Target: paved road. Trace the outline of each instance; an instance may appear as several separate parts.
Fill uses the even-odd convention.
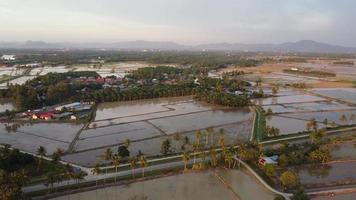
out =
[[[127,170],[116,173],[112,173],[96,175],[90,174],[80,181],[80,183],[94,182],[96,181],[117,177],[119,181],[119,179],[126,176],[131,175],[132,171],[130,170]],[[150,172],[162,170],[166,169],[170,169],[178,167],[182,167],[183,169],[183,162],[182,161],[178,161],[174,162],[156,165],[145,167],[145,172]],[[27,193],[28,192],[32,192],[44,190],[45,190],[49,188],[43,184],[36,184],[38,185],[28,186],[23,188],[23,191]],[[53,184],[54,188],[58,188],[64,186],[74,186],[77,184],[77,180],[67,180],[69,181],[65,181],[58,183]],[[141,168],[136,168],[134,171],[136,177],[141,177],[142,172]]]

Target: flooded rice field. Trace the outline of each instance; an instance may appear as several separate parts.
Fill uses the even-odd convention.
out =
[[[317,185],[324,185],[339,184],[351,182],[356,179],[356,162],[337,162],[326,165],[320,166],[304,166],[297,168],[297,172],[300,178],[301,183],[307,187],[311,187]]]
[[[158,118],[162,118],[171,116],[175,116],[212,110],[217,108],[208,105],[196,102],[191,98],[187,97],[181,98],[167,98],[151,100],[143,100],[128,102],[120,102],[99,104],[96,116],[95,121],[90,124],[89,128],[106,126],[110,125],[141,121],[146,120],[150,120]]]
[[[37,153],[36,152],[39,146],[44,146],[46,149],[48,154],[52,154],[57,148],[67,149],[70,143],[74,138],[78,131],[82,128],[83,124],[74,124],[60,123],[62,124],[54,123],[32,123],[34,124],[27,123],[15,125],[13,124],[8,124],[2,123],[0,129],[0,139],[1,143],[9,144],[16,148],[33,153]]]
[[[106,148],[109,144],[116,145],[111,148],[113,152],[117,152],[119,143],[111,142],[110,140],[104,141],[105,138],[100,137],[92,138],[90,139],[92,140],[90,145],[85,146],[80,139],[75,150],[81,152],[69,154],[62,157],[63,160],[85,166],[93,166],[97,163],[104,163],[101,155],[102,155]],[[213,130],[215,133],[207,138],[204,131],[199,143],[203,144],[207,148],[218,144],[219,136],[219,129],[222,128],[225,130],[224,136],[225,140],[225,144],[231,145],[236,143],[241,140],[247,140],[252,127],[252,121],[248,121],[238,124],[234,124],[224,125]],[[153,138],[148,138],[141,140],[136,141],[132,141],[128,149],[129,149],[131,155],[136,155],[140,151],[149,157],[151,156],[160,155],[160,146],[164,140],[169,139],[171,143],[172,148],[170,149],[174,152],[182,152],[181,147],[185,141],[181,140],[175,140],[173,135],[168,136],[160,136]],[[192,143],[197,140],[194,132],[182,133],[182,137],[188,136],[190,143]],[[192,146],[190,145],[185,146],[186,150],[191,150]],[[92,149],[94,148],[100,148],[98,149]],[[111,140],[115,140],[115,138]]]
[[[266,119],[266,125],[272,127],[278,128],[280,131],[280,135],[286,135],[296,133],[303,132],[307,131],[307,121],[303,120],[296,119],[278,116],[273,116],[275,115],[271,116],[267,116]],[[325,125],[320,123],[319,124],[318,123],[320,129],[321,128],[325,127]]]
[[[356,143],[343,143],[345,144],[329,145],[328,147],[331,152],[331,155],[333,160],[352,160],[356,159]]]
[[[346,102],[355,103],[356,105],[356,89],[350,88],[336,88],[332,89],[313,89],[312,92],[314,92],[318,94],[332,98],[341,100]]]
[[[261,99],[255,99],[253,102],[257,105],[264,106],[262,105],[281,104],[300,103],[306,102],[325,101],[325,99],[320,97],[315,96],[306,94],[303,94],[299,95],[283,96],[277,97],[273,97]]]
[[[331,197],[332,196],[323,196],[313,197],[312,200],[355,200],[356,198],[356,193],[350,193],[348,194],[335,194],[335,195]]]
[[[330,124],[334,122],[338,125],[349,125],[356,124],[356,110],[349,110],[347,111],[335,111],[315,112],[302,113],[288,114],[281,114],[280,116],[288,117],[297,119],[306,120],[314,119],[319,122],[323,122],[326,118],[329,124]]]
[[[149,121],[168,135],[178,132],[184,132],[204,129],[209,127],[213,127],[220,126],[225,124],[229,124],[241,122],[249,120],[252,120],[252,115],[248,109],[241,109],[237,110],[218,110],[182,115],[151,120]]]
[[[177,200],[194,200],[198,199],[213,200],[219,199],[230,200],[240,199],[241,200],[248,200],[259,199],[270,200],[274,199],[274,194],[270,193],[252,177],[247,173],[243,171],[231,170],[228,171],[218,170],[215,172],[225,179],[226,177],[226,182],[231,188],[229,188],[220,181],[214,173],[213,171],[209,171],[196,173],[189,173],[171,176],[124,185],[111,187],[85,192],[54,198],[57,200],[66,200],[70,199],[75,200],[84,200],[99,199],[108,200],[121,199],[125,200],[142,199],[164,200],[168,199]]]

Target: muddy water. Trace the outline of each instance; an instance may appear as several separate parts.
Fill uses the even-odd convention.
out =
[[[314,89],[313,92],[315,92],[321,95],[327,96],[328,97],[342,100],[353,103],[356,103],[356,89],[348,88],[337,88],[333,89]]]
[[[329,196],[321,196],[313,198],[311,199],[314,200],[355,200],[356,198],[356,193],[352,193],[348,194],[337,194],[334,196],[333,197]]]
[[[304,166],[300,168],[299,167],[298,173],[302,184],[329,184],[341,182],[346,181],[352,181],[356,179],[356,162],[347,162],[343,163],[335,163],[323,166]]]
[[[69,199],[74,200],[94,200],[98,199],[107,200],[112,200],[116,199],[125,200],[194,200],[200,199],[209,200],[215,200],[219,199],[224,200],[234,200],[238,199],[245,200],[273,200],[274,195],[264,190],[250,175],[240,171],[217,171],[224,177],[229,178],[227,183],[231,185],[233,192],[224,185],[214,174],[214,172],[208,172],[190,173],[156,179],[122,186],[118,186],[86,192],[55,198],[57,200],[65,200]]]
[[[306,127],[307,121],[305,120],[301,120],[290,118],[278,116],[267,116],[266,118],[266,122],[267,126],[278,128],[280,131],[280,135],[287,135],[289,134],[303,132],[307,130],[307,125]],[[318,124],[319,126],[319,128],[322,128],[326,126],[322,124]]]
[[[346,144],[334,145],[330,146],[329,149],[330,149],[333,160],[347,160],[352,159],[352,160],[356,159],[356,144],[354,143],[344,143]]]

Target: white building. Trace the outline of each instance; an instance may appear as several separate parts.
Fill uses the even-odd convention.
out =
[[[1,60],[5,60],[10,61],[16,60],[16,56],[14,55],[2,55],[1,58]]]

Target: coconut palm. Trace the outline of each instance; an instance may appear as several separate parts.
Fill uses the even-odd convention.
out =
[[[135,178],[135,174],[134,171],[137,165],[137,158],[135,157],[131,157],[129,160],[130,167],[132,172],[132,177]]]
[[[200,140],[202,136],[202,135],[201,131],[197,131],[195,135],[198,146],[200,146]]]
[[[206,146],[208,146],[209,141],[209,137],[212,138],[213,138],[213,135],[214,131],[212,127],[210,127],[206,129]]]
[[[92,174],[95,175],[99,175],[101,171],[100,165],[101,164],[97,163],[96,164],[92,170],[91,171]],[[98,179],[96,179],[96,188],[98,184]]]
[[[117,155],[113,155],[115,156],[112,156],[112,162],[115,167],[115,172],[117,175],[119,165],[120,165],[121,159],[121,157]],[[116,182],[117,176],[116,174],[115,177],[115,184]]]
[[[178,153],[178,146],[179,142],[183,139],[181,133],[175,133],[173,137],[173,138],[176,142],[176,150]]]
[[[41,146],[37,149],[37,155],[38,155],[40,156],[38,160],[37,172],[39,172],[39,170],[43,160],[43,158],[46,154],[46,151],[45,147]]]
[[[210,152],[211,163],[214,168],[217,164],[217,159],[216,150],[212,148],[211,150],[210,148],[209,154]]]
[[[234,159],[232,153],[229,151],[227,151],[224,156],[225,163],[228,163],[228,167],[230,170],[231,167],[232,162],[233,164]]]
[[[146,157],[143,155],[141,156],[140,157],[140,161],[139,161],[142,171],[142,177],[144,177],[145,168],[149,165],[148,164]]]
[[[316,131],[318,129],[318,125],[315,119],[316,118],[313,118],[309,120],[307,124],[307,130],[310,131]]]
[[[345,114],[344,114],[340,116],[340,121],[344,126],[346,124],[347,120],[347,118]]]
[[[129,139],[125,139],[124,143],[127,148],[130,146],[131,142],[131,140]]]
[[[219,142],[218,142],[222,149],[223,148],[224,150],[225,146],[225,140],[224,133],[220,133],[219,138]]]
[[[184,171],[188,170],[187,169],[187,164],[190,159],[190,154],[188,152],[184,152],[182,156],[182,160],[184,163]]]
[[[103,160],[107,161],[111,161],[113,156],[113,152],[112,152],[111,148],[107,148],[103,154],[102,156]],[[105,174],[107,174],[107,172],[108,168],[106,166],[105,170]],[[104,179],[104,183],[106,183],[106,179]]]

